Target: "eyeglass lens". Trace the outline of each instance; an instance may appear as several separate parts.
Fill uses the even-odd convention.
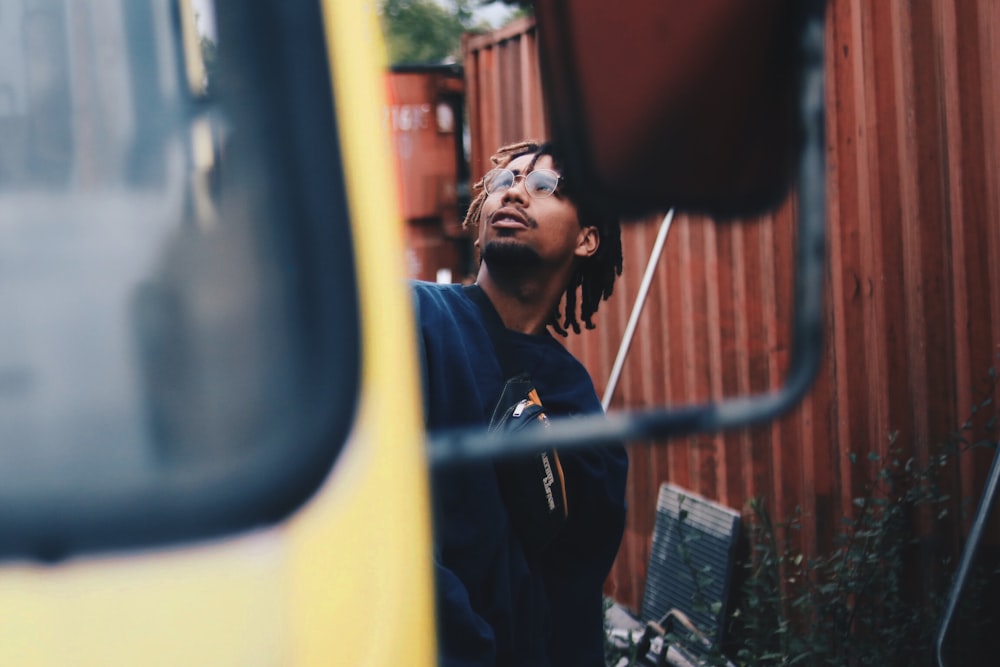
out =
[[[493,169],[484,176],[484,187],[488,194],[493,194],[504,191],[514,186],[518,178],[524,178],[526,190],[531,196],[540,198],[552,195],[558,187],[560,176],[554,171],[546,169],[533,170],[526,175],[519,175],[507,169]]]

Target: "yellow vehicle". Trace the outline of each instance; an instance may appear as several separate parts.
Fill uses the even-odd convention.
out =
[[[813,347],[799,347],[787,391],[671,412],[658,409],[501,444],[477,432],[426,435],[422,427],[419,373],[387,138],[381,127],[383,55],[373,3],[350,0],[255,2],[216,0],[217,66],[207,77],[188,0],[0,0],[0,458],[0,665],[431,665],[435,659],[427,474],[431,462],[489,455],[499,447],[561,446],[739,424],[771,418],[794,402],[813,377]],[[817,337],[822,244],[822,143],[815,144],[822,99],[809,99],[805,136],[792,137],[787,158],[774,179],[743,192],[722,181],[697,190],[675,179],[675,189],[639,182],[639,190],[621,191],[598,170],[590,172],[603,204],[631,213],[669,203],[738,212],[770,206],[784,191],[801,157],[805,210],[817,211],[802,232],[796,330],[808,340]],[[571,34],[561,32],[567,3],[540,3],[538,21],[552,29],[547,64],[564,72],[552,87],[556,128],[581,149],[573,158],[581,174],[593,163],[648,169],[657,142],[625,142],[572,116],[574,105],[592,94]],[[600,20],[600,2],[579,4]],[[651,95],[637,109],[664,103]],[[822,2],[807,17],[822,21]],[[611,157],[601,152],[609,146],[626,147]],[[666,88],[685,79],[663,76]]]

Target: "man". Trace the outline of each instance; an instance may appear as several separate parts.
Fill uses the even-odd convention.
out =
[[[520,537],[498,483],[498,470],[492,461],[435,470],[432,478],[440,661],[443,666],[489,665],[603,667],[602,586],[618,550],[624,525],[627,459],[622,447],[560,451],[568,517],[549,544],[538,550]],[[497,166],[476,185],[477,193],[464,224],[475,231],[481,260],[476,282],[502,321],[510,349],[530,376],[548,415],[559,416],[600,412],[601,406],[587,371],[549,332],[580,331],[576,305],[587,329],[601,300],[610,296],[622,262],[619,222],[579,211],[568,195],[550,146],[527,142],[501,148],[492,161]],[[488,424],[506,379],[482,309],[462,286],[414,283],[423,354],[428,429]]]

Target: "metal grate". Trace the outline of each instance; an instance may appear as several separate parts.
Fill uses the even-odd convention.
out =
[[[740,513],[676,486],[665,483],[660,486],[653,538],[641,615],[643,621],[660,620],[669,610],[680,610],[716,644],[722,640],[736,545],[740,524]]]

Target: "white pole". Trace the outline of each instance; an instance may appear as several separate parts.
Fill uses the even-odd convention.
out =
[[[670,209],[662,222],[648,262],[644,276],[613,367],[602,401],[603,408],[606,412],[609,407],[620,377],[621,372],[631,344],[638,321],[645,304],[646,298],[674,216],[674,210]]]

